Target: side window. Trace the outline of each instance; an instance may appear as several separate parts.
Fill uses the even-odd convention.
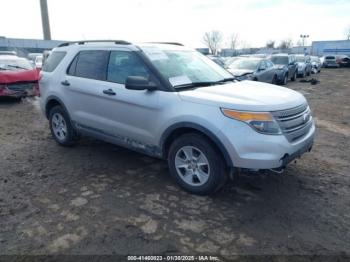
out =
[[[272,62],[268,60],[265,61],[267,65],[267,68],[272,68],[273,66]]]
[[[107,73],[107,81],[109,81],[121,84],[125,84],[125,81],[128,76],[142,76],[148,79],[150,78],[150,72],[144,64],[137,55],[132,52],[124,51],[112,51],[110,57]]]
[[[265,70],[267,67],[265,61],[262,60],[260,63],[260,67],[259,65],[260,70]]]
[[[44,63],[42,70],[46,72],[53,72],[56,68],[58,65],[62,60],[66,54],[66,52],[60,51],[55,51],[50,54],[50,55]]]
[[[99,80],[106,80],[106,76],[108,60],[109,56],[109,51],[97,50],[92,51],[81,51],[78,55],[73,61],[68,71],[69,75],[71,73],[75,76],[92,79]],[[74,69],[75,66],[75,71]]]

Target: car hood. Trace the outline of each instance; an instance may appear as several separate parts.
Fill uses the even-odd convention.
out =
[[[178,93],[181,99],[185,101],[207,105],[239,110],[264,111],[273,111],[287,109],[296,107],[306,102],[306,100],[303,95],[293,90],[275,85],[246,80],[246,81],[237,82],[221,85],[198,88],[193,90],[182,91]]]
[[[18,70],[12,71],[8,70],[0,71],[0,84],[7,84],[19,82],[31,82],[38,81],[39,78],[39,74],[37,70],[35,69],[31,69],[33,70]]]
[[[274,68],[279,69],[280,70],[285,69],[288,67],[286,65],[280,64],[275,64]]]
[[[297,65],[300,66],[305,66],[307,64],[304,62],[297,62]]]
[[[253,70],[243,69],[238,69],[228,68],[227,70],[232,74],[235,76],[242,76],[247,74],[251,74],[255,72]]]

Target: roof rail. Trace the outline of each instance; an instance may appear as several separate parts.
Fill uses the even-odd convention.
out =
[[[168,44],[172,45],[185,46],[181,43],[175,42],[149,42],[147,43],[156,44]]]
[[[62,47],[67,46],[74,44],[83,45],[87,43],[100,43],[107,42],[116,44],[121,45],[129,45],[132,43],[122,40],[83,40],[79,41],[75,41],[65,42],[59,45],[58,46],[58,47]]]

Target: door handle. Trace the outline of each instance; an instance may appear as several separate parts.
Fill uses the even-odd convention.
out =
[[[65,86],[70,86],[70,83],[66,80],[65,80],[60,83]]]
[[[106,89],[108,90],[103,90],[103,93],[107,95],[112,95],[110,96],[115,95],[117,94],[111,89]]]

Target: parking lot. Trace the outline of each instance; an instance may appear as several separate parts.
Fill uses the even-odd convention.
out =
[[[289,82],[287,87],[302,92],[309,101],[318,129],[313,151],[294,163],[290,164],[284,174],[256,173],[242,174],[213,197],[202,197],[191,195],[178,188],[169,176],[166,163],[116,146],[90,139],[84,138],[73,148],[58,147],[50,135],[47,121],[40,111],[37,99],[27,98],[22,103],[6,100],[0,101],[0,145],[0,248],[2,254],[192,254],[200,253],[218,255],[224,258],[241,255],[281,254],[285,255],[350,254],[350,69],[324,69],[315,76],[321,83],[313,86],[309,83]]]

